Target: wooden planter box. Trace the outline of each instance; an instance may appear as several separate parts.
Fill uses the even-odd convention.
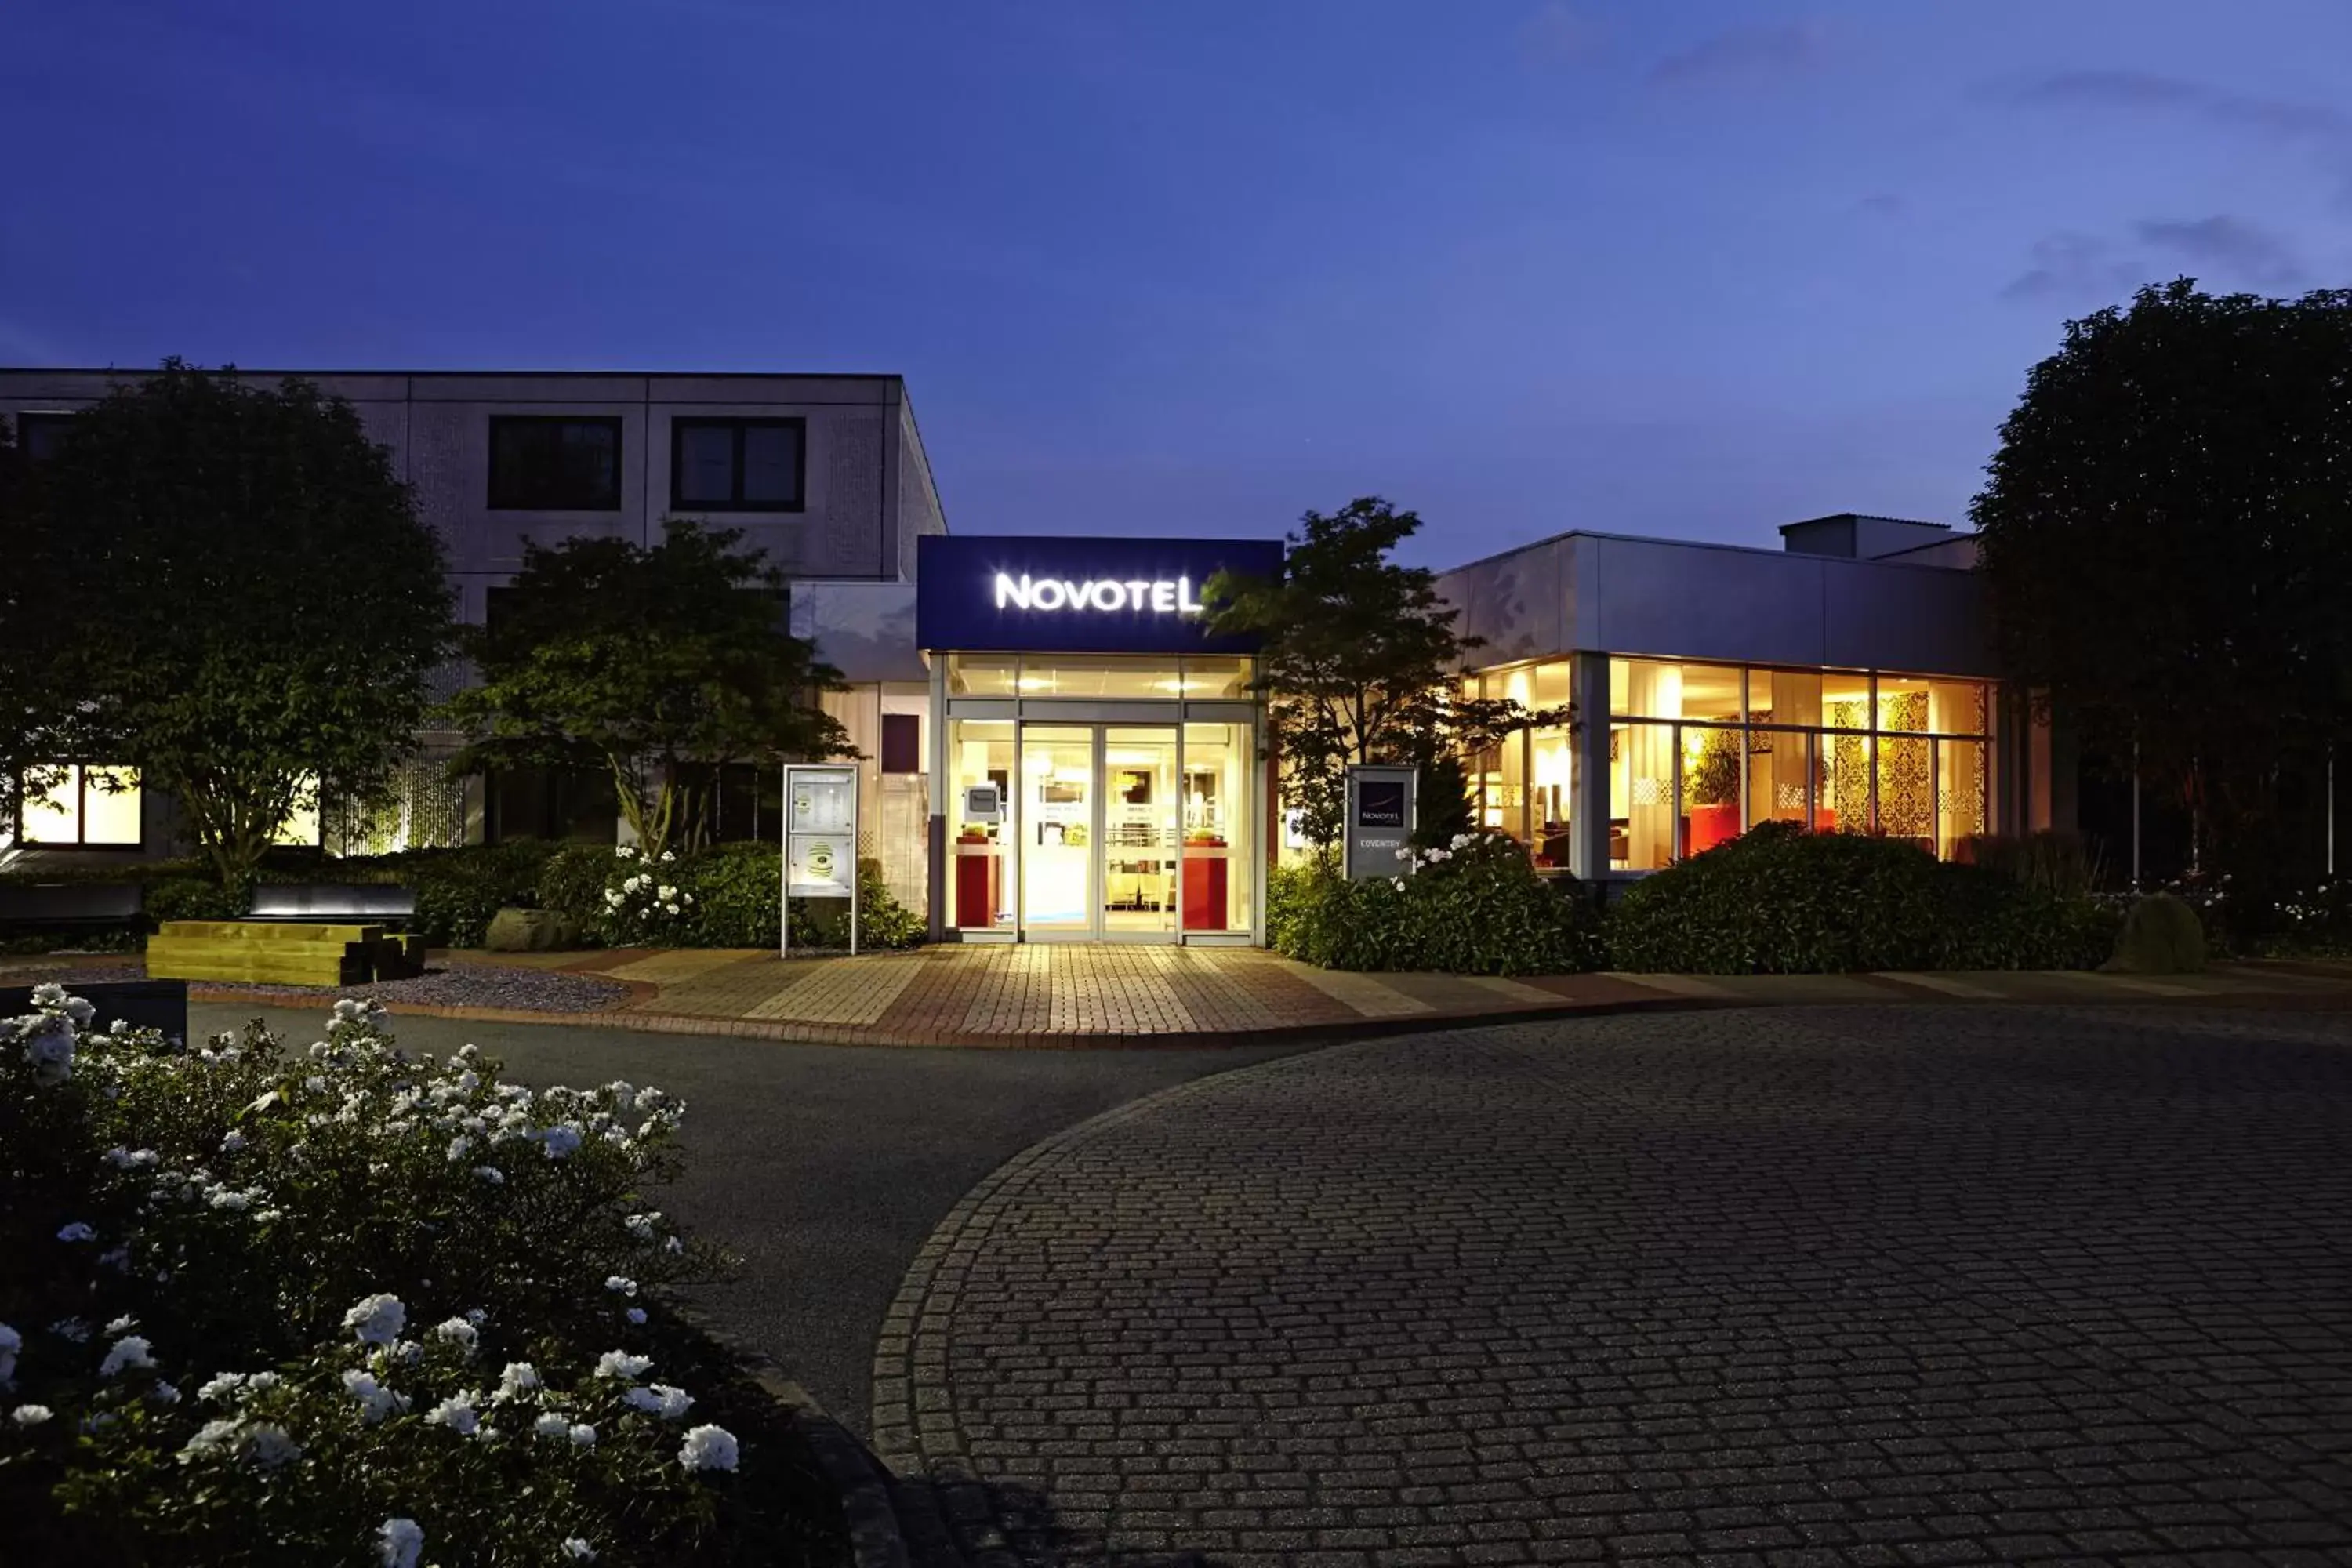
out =
[[[388,934],[381,926],[352,924],[296,924],[268,921],[166,921],[146,945],[146,971],[149,978],[331,987],[364,984],[373,980],[404,978],[421,973],[425,949],[421,938]]]

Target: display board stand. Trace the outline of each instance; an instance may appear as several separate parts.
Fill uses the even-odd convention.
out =
[[[849,902],[850,953],[858,951],[859,920],[857,853],[859,795],[857,773],[855,764],[787,764],[783,769],[784,831],[780,954],[790,956],[790,900],[795,898],[846,898]]]

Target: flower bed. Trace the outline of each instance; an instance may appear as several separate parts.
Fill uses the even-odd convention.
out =
[[[404,1056],[369,1005],[339,1003],[323,1039],[293,1052],[259,1027],[183,1047],[150,1031],[99,1027],[87,1003],[45,986],[32,1014],[0,1029],[0,1490],[12,1556],[28,1562],[832,1563],[842,1555],[839,1515],[788,1422],[725,1353],[674,1312],[671,1289],[717,1260],[644,1201],[643,1188],[677,1172],[678,1103],[629,1084],[539,1091],[502,1081],[472,1047],[448,1058]]]

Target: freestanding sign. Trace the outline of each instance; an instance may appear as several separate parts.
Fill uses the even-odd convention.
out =
[[[787,764],[783,780],[785,821],[781,952],[790,954],[789,900],[795,898],[846,898],[850,904],[850,952],[857,952],[859,910],[857,897],[858,790],[856,766],[840,764]]]
[[[1416,769],[1402,765],[1352,764],[1347,770],[1347,814],[1343,841],[1343,864],[1346,876],[1352,880],[1394,876],[1410,869],[1396,853],[1408,845],[1414,818]]]

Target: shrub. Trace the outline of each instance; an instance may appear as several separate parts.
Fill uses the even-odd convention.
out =
[[[248,901],[222,889],[209,875],[170,874],[145,879],[142,891],[143,911],[151,922],[239,919],[247,911]]]
[[[1442,846],[1413,852],[1412,874],[1349,882],[1326,857],[1303,867],[1280,868],[1267,879],[1268,944],[1286,956],[1326,967],[1364,971],[1432,970],[1486,974],[1565,973],[1595,968],[1600,955],[1596,918],[1572,879],[1538,877],[1524,847],[1503,835],[1464,833]]]
[[[779,940],[782,862],[780,847],[761,841],[740,841],[713,846],[693,852],[681,872],[682,881],[698,897],[693,918],[683,925],[677,938],[683,944],[700,947],[774,949]]]
[[[274,853],[260,867],[259,880],[271,883],[320,882],[407,886],[417,897],[414,928],[432,946],[478,948],[485,943],[488,923],[500,908],[535,905],[540,872],[557,847],[542,841],[517,840],[499,844],[415,849],[377,856],[323,857],[315,852]],[[240,900],[230,912],[208,917],[171,916],[162,918],[234,918],[247,908]]]
[[[2210,956],[2307,958],[2352,956],[2352,878],[2335,877],[2303,885],[2265,886],[2263,880],[2224,874],[2180,879],[2148,888],[2147,892],[2178,898],[2200,917]]]
[[[340,1003],[324,1038],[298,1055],[259,1027],[183,1048],[150,1030],[95,1031],[89,1005],[49,986],[36,994],[37,1013],[0,1026],[0,1387],[13,1414],[0,1424],[0,1495],[13,1551],[35,1562],[350,1562],[419,1531],[433,1561],[564,1562],[575,1538],[608,1563],[784,1561],[833,1534],[802,1455],[673,1309],[670,1291],[715,1258],[645,1203],[642,1189],[677,1172],[677,1102],[622,1082],[586,1091],[507,1085],[471,1047],[446,1060],[401,1054],[368,1005]]]
[[[2063,898],[2084,898],[2095,891],[2103,871],[2099,861],[2080,835],[2041,831],[2021,836],[1978,836],[1967,839],[1962,859],[2022,886]]]
[[[920,946],[928,938],[927,916],[900,903],[887,887],[880,860],[865,857],[859,860],[860,947],[879,950],[907,950]]]
[[[541,865],[534,891],[535,907],[569,917],[585,938],[598,931],[605,909],[603,895],[611,881],[616,858],[612,848],[602,845],[572,843],[561,846]]]
[[[773,947],[779,939],[779,901],[782,892],[782,852],[773,843],[740,842],[712,847],[688,856],[680,872],[683,884],[700,892],[695,918],[679,937],[687,945],[709,947]],[[878,859],[863,857],[858,863],[859,943],[861,950],[907,949],[920,945],[928,934],[925,915],[904,907],[887,889]],[[792,945],[796,951],[845,948],[846,901],[802,900],[792,901]]]
[[[1979,868],[1944,863],[1906,843],[1856,835],[1806,833],[1799,824],[1770,822],[1636,882],[1610,913],[1606,930],[1611,964],[1619,969],[1708,973],[1835,973],[1893,969],[2088,967],[2103,959],[2114,931],[2113,915],[2090,900],[2059,898]]]
[[[686,873],[673,850],[651,857],[630,846],[619,846],[606,858],[608,882],[601,896],[595,929],[608,945],[707,945],[689,939],[701,915],[698,896],[685,886]]]
[[[484,944],[489,921],[500,908],[535,902],[538,878],[555,846],[535,841],[516,841],[503,844],[412,851],[385,858],[386,880],[401,882],[414,889],[417,899],[416,928],[432,945],[473,948]],[[336,862],[336,872],[351,861]]]

